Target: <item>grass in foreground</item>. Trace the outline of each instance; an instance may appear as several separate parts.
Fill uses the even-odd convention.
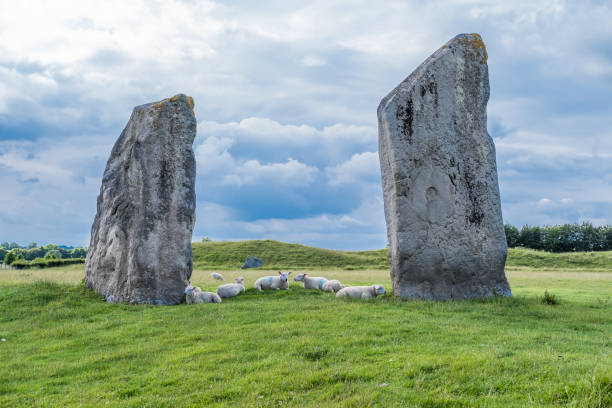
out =
[[[6,279],[0,286],[0,337],[7,339],[0,343],[0,406],[286,406],[416,406],[435,407],[458,406],[567,406],[606,407],[612,405],[612,361],[610,354],[612,331],[612,273],[563,273],[519,271],[508,275],[516,297],[464,302],[426,302],[404,301],[388,296],[370,302],[338,300],[330,294],[305,290],[294,284],[291,291],[259,293],[250,288],[246,294],[217,305],[186,305],[159,307],[107,304],[80,285],[49,282],[19,283]],[[329,271],[320,273],[350,283],[373,281],[388,282],[387,271]],[[216,285],[205,272],[195,272],[193,281],[209,291]],[[557,305],[542,304],[544,289],[557,297]],[[82,271],[39,271],[55,273],[59,281]],[[249,286],[261,271],[248,271]],[[227,271],[227,279],[246,271]]]

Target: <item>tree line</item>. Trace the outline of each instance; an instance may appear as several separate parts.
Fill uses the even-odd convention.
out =
[[[585,222],[581,224],[577,223],[542,227],[525,225],[520,229],[508,224],[504,226],[507,243],[509,248],[517,247],[521,247],[552,252],[601,251],[612,250],[612,225],[602,226],[593,226],[591,223]]]
[[[4,242],[0,244],[0,259],[4,264],[11,265],[18,261],[23,265],[27,263],[35,264],[40,266],[53,264],[52,260],[84,259],[87,253],[87,248],[82,247],[72,248],[68,248],[50,244],[43,246],[39,246],[35,243],[32,243],[27,246],[21,246],[14,242],[12,243]]]

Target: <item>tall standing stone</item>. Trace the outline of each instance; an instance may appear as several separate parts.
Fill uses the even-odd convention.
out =
[[[447,42],[383,99],[378,108],[379,134],[379,149],[393,291],[401,297],[447,300],[512,294],[504,273],[507,249],[501,211],[494,144],[487,131],[486,108],[489,96],[489,85],[486,48],[479,34],[461,34]]]
[[[111,302],[123,302],[157,304],[172,304],[180,302],[192,272],[192,254],[191,241],[195,215],[195,160],[192,146],[196,132],[196,121],[191,97],[180,94],[171,98],[134,108],[130,119],[113,148],[105,170],[97,206],[97,212],[92,228],[90,245],[85,264],[85,284]]]

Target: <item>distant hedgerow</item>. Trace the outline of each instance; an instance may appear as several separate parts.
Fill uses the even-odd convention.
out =
[[[520,230],[512,225],[506,224],[504,227],[508,248],[521,247],[552,252],[599,251],[603,251],[612,250],[612,226],[594,226],[590,223],[586,222],[581,224],[568,224],[551,226],[547,225],[542,227],[525,225]]]
[[[15,261],[10,265],[16,269],[22,269],[45,268],[50,267],[84,263],[86,259],[82,258],[70,258],[66,259],[48,258],[36,258],[32,261],[20,260]]]

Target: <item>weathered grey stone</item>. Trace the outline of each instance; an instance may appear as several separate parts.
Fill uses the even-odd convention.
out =
[[[195,215],[195,161],[192,145],[196,132],[196,124],[191,97],[180,94],[171,98],[134,108],[131,118],[113,148],[105,170],[97,206],[97,212],[92,228],[90,245],[85,264],[85,283],[108,301],[156,304],[180,303],[192,272],[192,254],[191,241]]]
[[[243,264],[241,268],[243,269],[260,267],[263,266],[263,262],[264,261],[259,258],[251,256],[247,256],[245,263]]]
[[[495,148],[486,126],[486,107],[489,96],[489,85],[486,48],[479,34],[462,34],[450,40],[425,61],[407,78],[382,100],[378,108],[379,132],[379,149],[393,291],[401,297],[436,299],[458,299],[512,294],[504,273],[507,250],[502,218],[496,167]]]

